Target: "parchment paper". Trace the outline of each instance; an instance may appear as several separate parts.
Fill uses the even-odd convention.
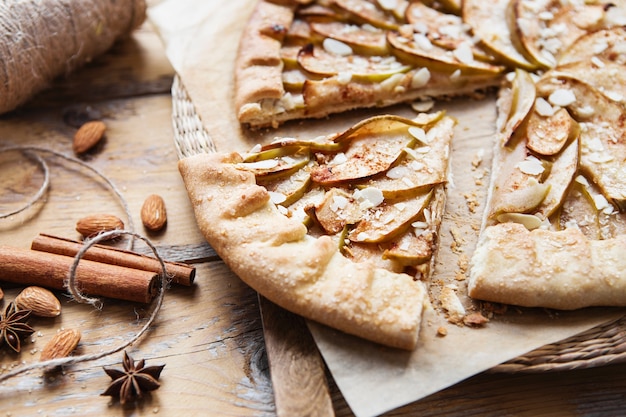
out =
[[[445,109],[459,121],[453,143],[451,173],[445,216],[440,233],[441,247],[431,285],[431,306],[425,315],[418,348],[411,353],[383,347],[309,321],[309,328],[338,386],[355,415],[361,417],[374,416],[420,399],[533,349],[565,338],[623,315],[624,309],[588,309],[571,312],[559,312],[509,307],[504,314],[495,314],[483,328],[470,328],[449,323],[439,301],[439,291],[443,285],[456,285],[457,292],[468,312],[475,311],[477,303],[467,297],[464,274],[478,234],[489,176],[492,140],[495,120],[495,97],[489,96],[482,100],[461,99],[438,104],[434,110]],[[352,112],[323,120],[292,122],[278,129],[250,132],[242,129],[236,119],[233,104],[233,70],[240,34],[257,0],[165,0],[149,9],[148,14],[163,39],[169,59],[184,83],[200,117],[220,151],[245,151],[255,144],[270,140],[275,136],[289,136],[309,139],[324,133],[343,130],[364,117],[375,114],[392,113],[412,117],[416,114],[406,105],[386,109]],[[443,327],[447,332],[447,336],[438,336],[438,330]]]

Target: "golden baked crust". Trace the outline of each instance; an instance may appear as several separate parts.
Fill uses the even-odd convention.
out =
[[[515,305],[569,310],[592,306],[626,306],[626,193],[625,189],[626,111],[623,101],[626,78],[620,76],[626,69],[626,32],[622,27],[596,31],[581,38],[561,56],[564,63],[540,76],[534,77],[519,69],[509,84],[502,87],[497,105],[499,113],[491,181],[481,234],[471,262],[469,295],[478,299]]]
[[[199,227],[207,240],[230,268],[246,283],[272,301],[288,310],[353,335],[390,346],[406,349],[416,348],[422,313],[428,299],[424,285],[405,274],[395,273],[363,263],[352,262],[343,256],[328,236],[314,238],[307,235],[306,227],[299,221],[285,217],[270,200],[267,190],[257,185],[253,174],[236,168],[234,163],[242,161],[239,154],[196,155],[179,161],[179,168],[194,210]]]
[[[553,231],[538,229],[529,232],[522,224],[502,223],[487,228],[484,232],[472,259],[472,272],[468,285],[469,295],[477,299],[527,307],[542,307],[569,310],[592,306],[626,306],[626,258],[623,253],[626,246],[626,234],[604,240],[590,240],[576,228],[570,228],[560,231]]]

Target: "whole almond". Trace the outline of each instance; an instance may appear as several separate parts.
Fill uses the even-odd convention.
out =
[[[152,194],[147,197],[143,204],[141,211],[141,219],[144,226],[151,231],[157,231],[163,228],[167,221],[166,210],[164,201],[160,195]]]
[[[88,238],[97,235],[98,233],[115,230],[120,230],[124,229],[124,224],[122,220],[116,216],[108,214],[93,214],[79,219],[76,224],[76,229],[83,237]],[[116,236],[113,236],[109,239],[112,239]]]
[[[98,143],[102,138],[106,130],[106,125],[101,121],[89,121],[82,125],[75,134],[73,144],[73,150],[76,154],[80,154],[86,152]]]
[[[61,314],[61,304],[54,294],[50,291],[44,288],[36,286],[28,286],[15,297],[15,303],[18,308],[21,309],[31,310],[33,315],[44,317],[55,317]]]
[[[40,361],[44,361],[52,359],[60,358],[69,356],[74,350],[78,344],[81,338],[81,334],[79,330],[73,329],[66,329],[58,332],[52,338],[44,347],[41,352]]]

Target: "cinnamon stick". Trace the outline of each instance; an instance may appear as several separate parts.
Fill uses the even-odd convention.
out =
[[[85,253],[82,258],[88,260],[103,263],[148,271],[156,273],[161,273],[162,269],[159,261],[155,258],[122,249],[114,248],[96,244],[90,247]],[[63,238],[45,234],[40,234],[33,241],[31,245],[32,250],[45,252],[74,257],[83,248],[83,243]],[[164,261],[169,278],[175,283],[187,286],[192,286],[195,276],[195,267],[179,262],[170,262]]]
[[[136,302],[149,303],[158,292],[159,275],[153,272],[102,263],[81,259],[76,269],[76,285],[79,290],[86,294]],[[64,281],[68,278],[68,274],[74,259],[68,256],[5,246],[0,246],[0,280],[23,285],[36,285],[53,289],[65,289]]]

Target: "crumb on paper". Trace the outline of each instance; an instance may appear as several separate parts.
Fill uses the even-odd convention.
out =
[[[480,204],[477,197],[475,192],[470,192],[472,193],[464,193],[463,196],[465,198],[468,209],[471,213],[475,213],[476,212],[476,208],[480,206]]]
[[[440,337],[445,337],[448,333],[448,331],[446,327],[444,326],[440,326],[437,330],[437,336]]]
[[[462,251],[461,247],[465,242],[465,240],[463,239],[461,231],[455,227],[450,228],[450,233],[453,239],[453,241],[451,244],[451,249],[455,252],[460,252]]]
[[[466,313],[465,309],[456,293],[457,286],[453,285],[447,285],[442,288],[439,299],[444,309],[447,313],[447,318],[448,322],[455,324],[459,324],[463,322],[463,319]]]
[[[464,273],[468,270],[469,264],[470,261],[468,256],[465,254],[461,254],[457,260],[457,264],[461,271]]]
[[[471,162],[473,169],[477,169],[481,164],[483,160],[484,154],[484,148],[483,150],[482,148],[478,150]]]
[[[467,278],[464,272],[458,271],[457,271],[455,275],[455,280],[458,281],[465,281]]]
[[[483,326],[490,321],[489,320],[489,319],[482,315],[482,313],[478,312],[475,312],[468,314],[463,318],[463,322],[466,326],[473,327],[479,327]]]
[[[508,305],[504,304],[495,303],[487,302],[483,302],[481,307],[483,312],[485,313],[487,318],[493,318],[494,315],[501,315],[506,313],[508,309]]]

